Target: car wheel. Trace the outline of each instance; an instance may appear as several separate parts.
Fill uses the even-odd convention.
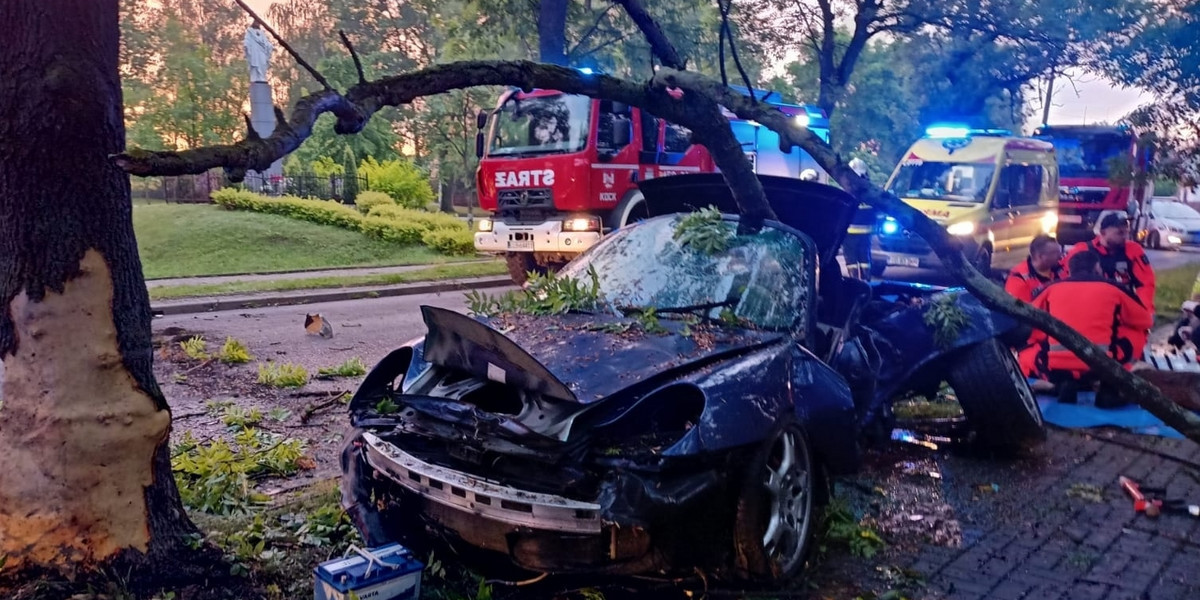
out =
[[[513,282],[519,285],[524,285],[528,279],[528,273],[531,272],[542,274],[546,274],[546,269],[539,265],[533,253],[529,252],[507,252],[505,258],[508,272]]]
[[[879,278],[883,275],[886,270],[887,266],[887,262],[872,262],[871,269],[871,274],[872,278]]]
[[[643,196],[640,190],[635,190],[625,197],[620,204],[611,211],[606,220],[606,226],[610,231],[615,231],[627,225],[649,218],[649,211]]]
[[[812,452],[803,430],[795,423],[788,423],[777,431],[757,452],[750,465],[737,506],[734,540],[737,572],[742,578],[767,583],[789,579],[797,574],[803,567],[816,523],[816,510],[824,496],[819,494],[817,474]]]
[[[975,442],[983,449],[1001,453],[1013,453],[1018,452],[1045,439],[1045,430],[1041,412],[1035,396],[1026,379],[1013,352],[997,339],[992,338],[964,349],[956,362],[951,365],[948,380],[975,435]]]
[[[1161,240],[1158,231],[1153,231],[1149,233],[1147,240],[1147,246],[1153,249],[1162,249]]]
[[[986,247],[980,247],[973,261],[973,266],[982,274],[986,277],[992,278],[992,251]]]

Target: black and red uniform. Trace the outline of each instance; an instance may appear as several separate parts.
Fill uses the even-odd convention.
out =
[[[1106,278],[1128,287],[1136,294],[1146,309],[1153,315],[1155,310],[1154,301],[1156,282],[1155,274],[1150,264],[1148,257],[1142,247],[1131,241],[1126,242],[1123,249],[1111,251],[1098,236],[1094,241],[1076,243],[1062,260],[1064,278],[1069,276],[1067,265],[1071,257],[1081,252],[1092,251],[1099,255],[1101,268]]]
[[[1037,272],[1032,263],[1032,257],[1014,267],[1009,273],[1005,283],[1005,290],[1011,295],[1027,303],[1033,303],[1034,296],[1049,284],[1062,278],[1063,267],[1057,265],[1053,268],[1049,277],[1044,276]]]
[[[1136,295],[1109,279],[1090,274],[1081,274],[1049,284],[1035,296],[1033,306],[1048,312],[1096,344],[1107,349],[1109,355],[1129,369],[1142,355],[1153,319],[1152,314]],[[1026,375],[1047,378],[1053,371],[1069,372],[1077,377],[1090,369],[1080,358],[1043,332],[1037,330],[1033,337],[1034,344],[1020,352],[1021,365]]]

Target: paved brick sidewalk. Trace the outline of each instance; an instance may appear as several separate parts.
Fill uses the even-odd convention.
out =
[[[1125,599],[1186,600],[1200,599],[1200,519],[1184,515],[1163,515],[1156,519],[1133,513],[1131,499],[1117,486],[1118,475],[1125,475],[1147,486],[1166,487],[1169,496],[1200,504],[1200,447],[1192,442],[1110,433],[1091,436],[1074,432],[1052,431],[1046,444],[1029,460],[1006,464],[942,454],[937,457],[943,476],[942,492],[961,523],[963,543],[957,548],[924,545],[907,566],[926,576],[926,585],[916,598],[964,600],[989,599],[1000,600],[1121,600]],[[998,483],[999,493],[979,494],[979,483]],[[1144,446],[1145,450],[1129,448],[1128,443]],[[992,480],[976,481],[990,475]]]

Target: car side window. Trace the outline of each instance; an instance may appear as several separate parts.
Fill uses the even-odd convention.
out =
[[[685,127],[671,123],[667,123],[665,130],[664,143],[664,152],[673,153],[683,153],[692,145],[691,140],[691,131]]]

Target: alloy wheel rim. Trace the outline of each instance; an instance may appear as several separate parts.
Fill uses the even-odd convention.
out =
[[[811,524],[812,489],[812,476],[807,448],[798,434],[793,430],[785,429],[775,441],[765,467],[765,477],[764,484],[768,492],[770,509],[762,543],[766,555],[779,566],[781,573],[790,572],[803,557],[804,543]]]

